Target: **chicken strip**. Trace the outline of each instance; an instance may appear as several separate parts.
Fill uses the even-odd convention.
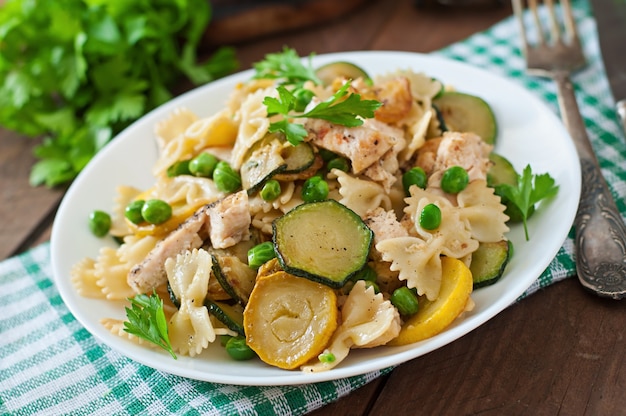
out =
[[[247,194],[244,190],[215,202],[203,206],[155,246],[141,263],[134,266],[129,272],[127,279],[129,285],[136,293],[149,293],[155,288],[167,282],[167,277],[164,266],[167,259],[172,258],[183,252],[201,247],[206,239],[210,238],[211,244],[217,248],[227,248],[250,236],[248,232],[251,222]]]

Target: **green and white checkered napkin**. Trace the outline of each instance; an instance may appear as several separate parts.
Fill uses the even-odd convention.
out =
[[[350,393],[392,369],[387,369],[345,379],[301,386],[265,387],[225,385],[192,380],[160,372],[130,360],[96,341],[75,319],[67,309],[53,283],[48,244],[44,244],[28,252],[0,263],[0,291],[2,298],[0,309],[0,414],[74,414],[78,415],[107,414],[227,414],[302,415]],[[600,57],[595,24],[586,1],[575,1],[576,16],[589,65],[574,77],[581,110],[605,174],[622,212],[626,212],[624,197],[626,193],[626,148],[613,111],[613,103]],[[555,89],[552,82],[529,78],[524,73],[524,62],[518,50],[518,26],[513,18],[509,18],[490,29],[440,51],[439,55],[467,62],[512,79],[530,89],[557,111]],[[574,274],[572,238],[568,238],[550,266],[522,297]]]

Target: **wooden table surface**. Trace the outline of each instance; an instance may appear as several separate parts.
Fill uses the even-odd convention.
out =
[[[611,415],[626,414],[626,303],[598,298],[584,291],[574,277],[551,286],[510,307],[479,328],[449,345],[399,366],[386,376],[379,378],[342,399],[312,413],[316,415],[402,415],[406,414],[443,415]],[[419,9],[412,0],[367,1],[359,9],[340,19],[297,30],[273,34],[235,45],[243,68],[288,44],[303,54],[358,50],[395,50],[430,52],[485,29],[509,15],[511,11],[509,4],[485,3],[481,0],[456,0],[461,3],[482,1],[479,5],[449,7],[425,0]],[[37,141],[0,129],[0,259],[19,253],[49,239],[51,224],[65,189],[32,188],[28,183],[29,172],[34,160],[32,150]]]

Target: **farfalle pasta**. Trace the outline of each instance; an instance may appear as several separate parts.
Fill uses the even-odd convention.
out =
[[[118,248],[103,247],[97,257],[76,263],[71,277],[80,295],[118,300],[144,294],[159,296],[164,303],[169,339],[174,353],[197,357],[221,335],[248,337],[259,357],[273,357],[265,363],[287,369],[299,368],[306,372],[328,371],[340,364],[354,348],[383,348],[398,338],[416,312],[398,304],[396,291],[407,290],[418,304],[428,305],[440,299],[442,285],[459,266],[468,277],[473,253],[484,243],[506,241],[508,219],[500,199],[486,181],[492,147],[472,132],[444,131],[433,102],[443,89],[441,82],[409,68],[371,78],[337,78],[327,85],[308,80],[292,85],[279,78],[257,78],[238,84],[217,114],[196,114],[186,109],[178,109],[154,127],[159,153],[154,169],[154,186],[142,190],[120,184],[114,204],[112,233],[122,241]],[[292,266],[280,248],[277,228],[280,221],[305,207],[331,200],[344,218],[360,227],[355,237],[364,239],[362,262],[336,280]],[[125,217],[125,209],[132,201],[159,199],[171,206],[171,215],[161,223],[136,223]],[[190,162],[205,152],[214,160],[213,172],[227,165],[226,174],[239,179],[237,186],[227,190],[219,183],[216,172],[201,177],[184,170],[172,174],[172,165]],[[353,125],[342,124],[329,116],[314,116],[321,106],[327,111],[341,105],[374,104],[370,116],[357,114]],[[447,169],[461,166],[468,180],[459,192],[445,192],[440,184]],[[259,334],[269,337],[268,345],[287,346],[308,338],[305,359],[280,355],[294,352],[266,351]],[[340,233],[331,225],[317,241],[300,242],[313,263],[322,252],[305,248],[317,243],[321,250]],[[101,323],[113,333],[143,344],[142,340],[125,332],[122,321],[106,318]],[[350,263],[347,247],[332,247],[332,257],[319,262]],[[435,227],[423,225],[421,217],[428,206],[436,210],[441,218]],[[424,171],[425,181],[422,185],[405,183],[405,172],[418,168]],[[459,291],[457,314],[472,307],[471,290]],[[268,247],[269,256],[253,266],[256,248]],[[294,228],[290,235],[328,221],[313,217],[309,224]],[[297,94],[309,97],[305,105],[296,111]],[[289,282],[289,293],[277,287],[281,282]],[[289,343],[277,336],[295,338]],[[319,298],[326,304],[318,309]]]

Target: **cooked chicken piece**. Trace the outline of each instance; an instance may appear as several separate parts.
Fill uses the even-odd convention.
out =
[[[376,99],[383,104],[375,113],[375,118],[385,123],[395,123],[404,119],[411,111],[413,104],[413,98],[411,90],[411,85],[409,79],[405,77],[398,77],[385,82],[374,90]]]
[[[205,205],[197,210],[196,212],[156,245],[148,254],[142,262],[134,266],[129,272],[127,277],[127,281],[130,287],[137,293],[149,293],[155,288],[167,282],[167,277],[164,266],[165,262],[168,258],[172,258],[184,251],[201,247],[207,234],[204,228],[207,219],[206,212],[210,205]]]
[[[395,140],[390,136],[371,127],[367,124],[357,127],[346,127],[338,125],[319,119],[306,119],[305,126],[309,133],[308,140],[317,145],[327,149],[345,157],[351,161],[353,172],[357,174],[379,160],[387,151],[393,147]]]
[[[426,140],[423,146],[418,149],[417,153],[417,157],[415,165],[421,167],[429,177],[434,170],[435,163],[437,156],[437,151],[441,142],[443,139],[443,137],[438,137]]]
[[[393,143],[392,148],[385,153],[381,158],[363,171],[363,175],[382,185],[386,193],[390,192],[391,188],[397,179],[395,173],[399,170],[398,154],[405,149],[407,143],[403,136],[402,129],[392,127],[387,124],[381,122],[374,119],[368,119],[363,124],[379,132],[388,135],[391,139]]]
[[[429,176],[428,187],[439,187],[442,174],[449,168],[453,166],[460,166],[468,171],[470,182],[479,179],[486,180],[486,175],[491,163],[489,160],[489,154],[492,150],[492,146],[486,143],[477,135],[473,133],[446,132],[441,139],[436,139],[428,140],[423,148],[419,150],[417,164],[423,168]]]
[[[251,222],[251,218],[248,200],[248,196],[247,191],[243,190],[225,198],[218,203],[213,205],[206,211],[209,218],[209,234],[211,245],[215,248],[226,248],[234,245],[240,241],[249,238],[249,230]]]
[[[217,248],[225,248],[233,245],[245,238],[249,237],[248,231],[251,221],[249,211],[247,193],[243,190],[213,203],[202,206],[196,212],[156,245],[148,254],[145,259],[130,270],[127,279],[129,286],[138,293],[147,293],[168,281],[164,266],[167,259],[172,258],[185,251],[201,247],[206,239],[210,237],[212,245]]]
[[[394,211],[387,211],[380,207],[366,215],[364,221],[369,228],[373,231],[374,235],[373,246],[380,241],[391,238],[407,236],[408,232],[398,220]]]

